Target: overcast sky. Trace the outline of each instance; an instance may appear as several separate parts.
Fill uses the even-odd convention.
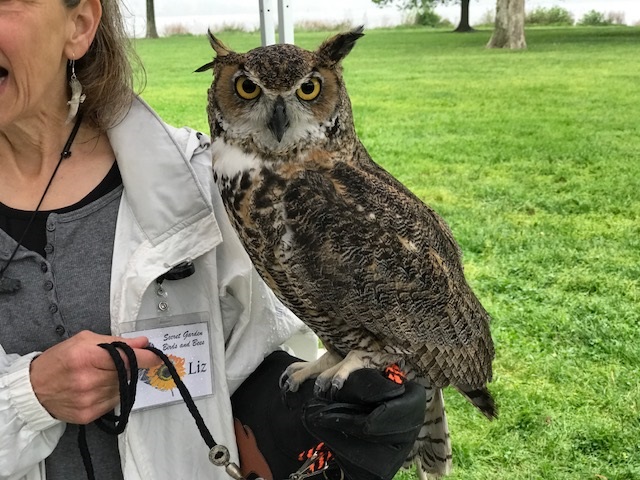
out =
[[[220,27],[226,25],[232,25],[254,28],[259,24],[259,0],[185,0],[178,2],[174,0],[155,0],[156,18],[160,34],[165,25],[181,23],[195,33],[204,33],[207,27]],[[369,0],[289,0],[295,22],[310,20],[321,20],[333,22],[348,20],[355,24],[363,24],[370,28],[397,24],[402,21],[403,15],[395,6],[379,8]],[[528,11],[541,6],[545,7],[558,6],[569,9],[578,20],[583,14],[592,9],[603,12],[624,12],[627,24],[640,23],[640,0],[526,0],[526,7]],[[144,30],[145,0],[124,0],[130,12],[130,20],[137,32]],[[472,23],[482,17],[489,11],[495,11],[495,0],[471,0],[470,13]],[[445,6],[441,5],[435,10],[440,14],[454,23],[459,20],[459,5]]]

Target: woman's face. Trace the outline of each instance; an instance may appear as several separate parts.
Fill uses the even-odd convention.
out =
[[[73,23],[70,19],[70,10],[65,7],[62,0],[0,0],[0,130],[16,122],[29,117],[54,114],[64,117],[66,108],[66,69],[68,41],[73,32]]]

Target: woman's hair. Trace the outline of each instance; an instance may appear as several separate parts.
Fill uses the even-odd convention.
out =
[[[123,117],[130,105],[134,94],[133,85],[133,64],[138,68],[144,85],[144,70],[140,60],[131,47],[126,31],[118,0],[101,0],[102,16],[95,37],[86,54],[75,62],[75,73],[82,86],[86,98],[80,107],[85,119],[90,121],[99,129],[103,131],[114,125]],[[67,8],[74,8],[79,4],[80,0],[63,0]],[[69,66],[68,77],[72,74]]]

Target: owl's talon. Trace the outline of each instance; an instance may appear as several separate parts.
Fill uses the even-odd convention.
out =
[[[324,396],[329,389],[331,384],[330,379],[320,376],[316,378],[314,386],[314,395],[321,397]]]
[[[287,371],[284,371],[279,378],[279,387],[281,390],[285,390],[287,386],[289,377]]]
[[[279,385],[282,390],[286,392],[296,392],[307,377],[304,373],[304,370],[307,365],[307,362],[296,362],[289,365],[280,376]]]
[[[284,392],[282,393],[294,392],[298,391],[300,384],[293,379],[285,373],[281,374],[279,385],[280,383],[280,389]]]
[[[287,392],[297,392],[299,388],[299,383],[295,382],[290,379],[288,379],[285,384],[285,388]]]
[[[345,380],[344,378],[336,377],[334,377],[331,382],[331,391],[332,395],[336,393],[343,387]]]

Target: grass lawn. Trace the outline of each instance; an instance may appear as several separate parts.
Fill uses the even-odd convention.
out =
[[[463,250],[468,279],[493,318],[492,329],[497,351],[491,388],[500,406],[500,419],[489,423],[453,390],[445,391],[455,460],[451,479],[558,480],[562,479],[639,480],[640,472],[640,28],[576,28],[528,30],[528,50],[519,52],[485,50],[490,31],[462,34],[420,29],[370,30],[345,61],[345,76],[353,104],[358,133],[374,158],[432,206],[448,221]],[[205,103],[211,75],[190,73],[213,55],[206,38],[185,36],[135,42],[147,69],[148,82],[142,96],[169,122],[207,130]],[[259,34],[229,32],[219,36],[234,49],[245,50],[259,45]],[[316,47],[329,33],[297,33],[296,42],[308,48]],[[398,474],[396,480],[417,478],[412,472]]]

